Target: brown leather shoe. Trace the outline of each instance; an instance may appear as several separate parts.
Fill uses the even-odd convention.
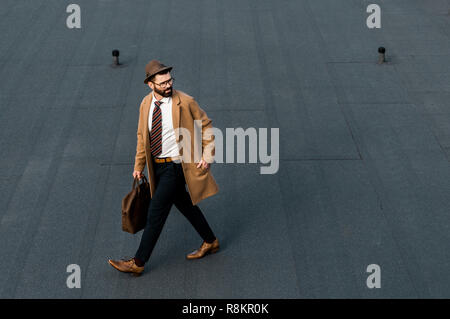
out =
[[[117,260],[108,260],[109,264],[111,265],[118,270],[122,272],[128,272],[135,276],[140,276],[141,274],[144,270],[144,266],[141,267],[137,266],[133,258],[132,258],[128,260],[126,260],[122,259],[122,260],[115,261]]]
[[[204,257],[206,254],[210,254],[215,253],[219,250],[219,243],[217,237],[214,242],[210,243],[210,244],[204,241],[199,249],[196,250],[186,256],[187,259],[196,259]]]

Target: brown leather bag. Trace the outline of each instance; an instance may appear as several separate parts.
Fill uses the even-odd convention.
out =
[[[139,184],[139,180],[137,177],[134,179],[131,192],[124,197],[122,201],[122,230],[130,233],[134,234],[141,230],[145,228],[147,217],[148,208],[150,204],[151,200],[150,193],[150,186],[144,174],[142,178],[142,183]],[[136,183],[138,184],[136,188]]]

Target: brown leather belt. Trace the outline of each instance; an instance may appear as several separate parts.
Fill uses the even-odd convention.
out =
[[[178,160],[178,158],[176,157],[167,157],[165,158],[154,158],[154,160],[156,163],[160,163],[171,162]]]

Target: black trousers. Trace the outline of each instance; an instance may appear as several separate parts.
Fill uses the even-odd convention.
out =
[[[181,164],[172,162],[158,163],[154,163],[156,188],[149,206],[147,218],[147,223],[140,241],[140,246],[134,256],[144,262],[148,261],[159,237],[172,206],[174,203],[177,208],[189,221],[204,241],[209,243],[214,241],[216,238],[199,207],[191,202],[190,196],[185,187],[186,182]]]

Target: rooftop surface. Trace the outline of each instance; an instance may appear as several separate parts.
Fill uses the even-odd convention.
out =
[[[0,298],[450,298],[450,0],[376,0],[381,9],[381,29],[368,29],[366,8],[373,0],[301,0],[158,1],[78,0],[81,11],[81,29],[71,29],[66,26],[67,1],[45,0],[3,0],[0,9],[0,76],[0,249]],[[201,245],[201,238],[174,206],[143,275],[138,279],[114,270],[106,260],[134,256],[142,233],[132,235],[121,231],[121,200],[131,190],[139,104],[150,89],[143,83],[146,63],[153,58],[173,67],[174,87],[193,96],[218,128],[279,128],[279,168],[276,174],[260,174],[261,163],[214,163],[211,169],[221,191],[198,204],[222,244],[219,253],[189,262],[184,256]],[[81,270],[81,288],[67,288],[67,265],[78,264]],[[379,265],[381,288],[368,288],[368,265]],[[113,49],[120,50],[121,67],[111,67]],[[378,47],[386,47],[386,63],[378,64]]]

